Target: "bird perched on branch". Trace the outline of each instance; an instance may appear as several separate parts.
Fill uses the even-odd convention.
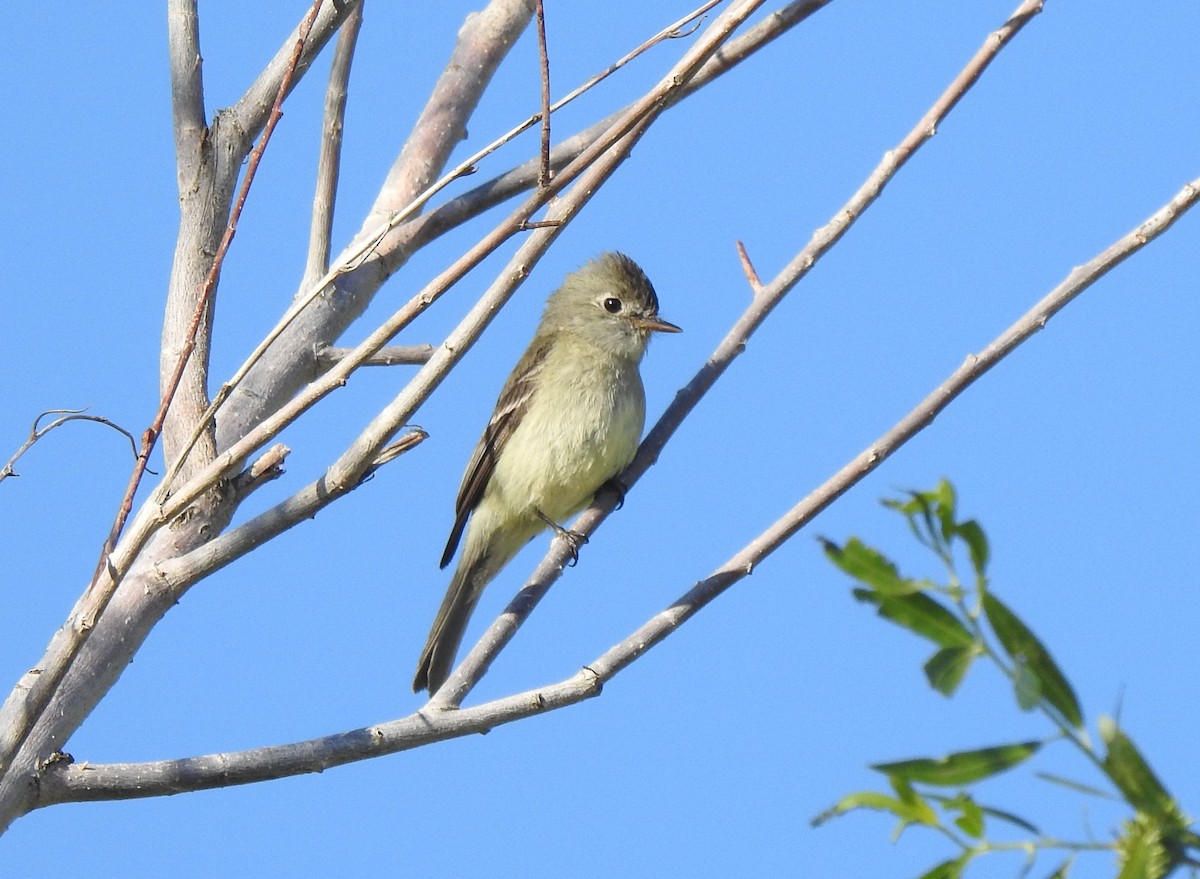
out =
[[[680,328],[658,317],[657,293],[640,267],[625,255],[609,251],[570,274],[549,298],[534,338],[507,379],[490,420],[469,461],[457,496],[455,521],[440,564],[446,568],[466,531],[463,552],[420,657],[413,683],[414,691],[436,692],[449,676],[467,624],[484,588],[527,542],[548,527],[569,535],[559,524],[586,506],[598,490],[633,461],[644,425],[645,400],[639,365],[653,332],[679,332]]]

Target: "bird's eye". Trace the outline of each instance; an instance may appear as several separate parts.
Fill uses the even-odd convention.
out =
[[[613,314],[618,314],[622,309],[622,303],[620,299],[613,297],[608,297],[603,302],[603,306],[608,313]]]

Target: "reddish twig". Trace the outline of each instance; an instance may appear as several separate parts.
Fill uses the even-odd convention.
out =
[[[282,80],[273,106],[259,141],[250,154],[246,172],[227,225],[202,288],[183,347],[173,372],[164,389],[159,408],[151,425],[143,434],[136,462],[116,517],[104,544],[88,590],[93,589],[98,583],[131,511],[134,497],[147,467],[147,463],[163,427],[167,413],[182,379],[185,368],[195,348],[198,331],[211,299],[225,257],[233,239],[251,185],[266,146],[282,114],[281,105],[289,88],[313,23],[323,0],[314,0],[312,7],[302,23],[288,68]],[[108,600],[103,598],[103,603],[88,616],[94,622]],[[188,453],[190,447],[182,450],[181,456]]]
[[[543,0],[536,0],[536,15],[541,84],[541,142],[540,149],[541,161],[538,182],[539,188],[543,188],[548,184],[550,177],[550,121],[551,109],[550,100],[549,65]]]

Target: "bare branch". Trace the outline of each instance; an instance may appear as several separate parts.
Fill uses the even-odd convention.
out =
[[[290,451],[289,447],[280,443],[272,446],[251,465],[231,480],[230,489],[242,499],[261,486],[283,475],[283,463]]]
[[[266,147],[282,114],[282,104],[292,82],[292,77],[304,49],[310,28],[324,0],[314,0],[308,15],[301,24],[298,37],[291,56],[289,65],[281,82],[261,137],[250,153],[247,168],[225,229],[200,292],[191,324],[174,372],[165,389],[159,417],[153,430],[157,432],[182,378],[183,372],[195,347],[198,332],[211,298],[214,293],[223,263],[237,230],[237,226]],[[178,451],[178,459],[183,460],[208,426],[202,420],[197,425],[190,440]],[[177,472],[178,465],[173,465],[170,473]]]
[[[0,471],[0,482],[10,476],[19,476],[14,469],[15,463],[38,441],[48,433],[58,427],[71,421],[80,420],[103,424],[124,435],[129,440],[135,459],[138,452],[136,441],[130,432],[106,418],[84,414],[86,409],[53,409],[42,412],[35,418],[27,438]],[[61,415],[45,426],[40,426],[41,420],[48,415]]]
[[[407,345],[385,346],[361,362],[360,366],[419,365],[428,361],[434,350],[432,345],[424,344],[422,345]],[[328,370],[350,355],[353,349],[344,347],[320,346],[316,352],[317,361],[322,371]]]
[[[350,13],[341,30],[331,66],[326,94],[321,146],[319,157],[307,262],[302,287],[307,288],[328,271],[331,246],[331,234],[339,175],[348,79],[362,19],[362,3]]]
[[[173,96],[181,103],[174,108],[177,169],[181,214],[180,229],[168,292],[160,360],[160,384],[162,397],[173,387],[175,367],[186,349],[191,349],[182,378],[171,392],[175,399],[162,428],[165,457],[173,461],[209,404],[207,367],[211,329],[211,303],[206,310],[196,309],[204,282],[212,267],[213,257],[226,230],[235,187],[250,146],[266,124],[282,86],[286,92],[358,0],[324,5],[314,21],[310,13],[303,25],[306,39],[301,42],[299,26],[236,107],[217,114],[209,128],[204,123],[201,59],[195,0],[173,0],[170,17]],[[206,432],[201,441],[201,462],[210,460],[215,449],[213,438]],[[193,333],[191,316],[201,313],[199,334]],[[295,45],[302,43],[300,56],[295,58]]]
[[[319,9],[315,18],[308,14],[284,40],[272,59],[235,105],[226,114],[231,124],[227,129],[252,140],[266,124],[281,90],[285,98],[299,81],[327,42],[348,17],[361,6],[361,0],[336,0],[336,2],[313,3]],[[298,42],[304,43],[300,55],[293,60],[294,48]]]
[[[196,0],[168,0],[168,39],[172,94],[173,123],[177,161],[177,179],[180,194],[196,185],[199,173],[199,151],[197,147],[207,133],[204,105],[202,62],[199,45],[199,24]]]
[[[180,557],[165,560],[158,565],[161,576],[176,590],[182,590],[239,558],[301,522],[314,518],[318,512],[365,481],[379,468],[419,445],[429,435],[423,430],[416,428],[381,450],[357,484],[330,483],[326,475],[305,486],[288,498],[241,525],[227,531]]]
[[[688,384],[677,393],[675,399],[643,441],[636,459],[618,479],[630,489],[652,464],[680,424],[744,348],[752,334],[783,297],[834,244],[879,195],[886,184],[935,131],[938,123],[947,115],[1009,40],[1041,9],[1041,0],[1025,0],[1002,28],[989,35],[981,47],[938,100],[894,150],[886,154],[873,173],[829,223],[815,232],[811,239],[775,280],[760,290],[715,351]],[[451,707],[459,704],[559,575],[568,558],[565,547],[554,545],[507,612],[492,625],[432,700],[438,706]],[[614,508],[614,498],[600,498],[571,525],[571,530],[588,537]]]
[[[488,731],[492,728],[570,705],[600,694],[594,675],[583,670],[561,684],[503,698],[481,706],[450,712],[420,711],[404,718],[313,740],[246,751],[148,763],[120,764],[73,763],[63,758],[46,766],[40,778],[38,807],[66,802],[110,800],[157,796],[236,785],[320,771],[340,765],[403,751],[444,740]]]
[[[550,165],[551,114],[550,97],[550,73],[546,35],[544,4],[543,0],[536,0],[536,14],[541,86],[541,125],[540,158],[538,185],[543,188],[548,184],[551,172]]]
[[[388,445],[381,450],[364,476],[364,480],[373,476],[375,470],[414,448],[428,438],[428,433],[419,427],[402,436],[399,440]]]

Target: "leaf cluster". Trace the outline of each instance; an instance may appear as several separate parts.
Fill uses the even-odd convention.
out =
[[[879,616],[933,643],[935,651],[922,666],[929,685],[946,697],[954,696],[977,659],[994,663],[1009,680],[1018,709],[1042,714],[1052,727],[1045,740],[1016,742],[872,765],[889,780],[890,792],[865,791],[848,794],[814,821],[814,825],[862,808],[888,812],[898,820],[895,836],[914,824],[940,832],[956,845],[956,855],[930,868],[920,879],[957,879],[975,857],[991,852],[1019,850],[1026,855],[1026,873],[1042,852],[1055,851],[1066,855],[1048,879],[1066,879],[1079,853],[1097,850],[1116,853],[1120,879],[1161,879],[1184,865],[1196,866],[1200,841],[1187,818],[1130,737],[1113,719],[1101,716],[1098,725],[1103,750],[1091,745],[1076,692],[1049,650],[1026,623],[991,590],[987,573],[991,550],[984,530],[974,519],[960,520],[954,487],[944,479],[931,491],[910,491],[905,498],[884,500],[884,505],[902,515],[914,538],[940,560],[945,574],[943,582],[904,576],[886,554],[854,537],[841,544],[821,539],[828,559],[855,581],[854,598],[875,608]],[[979,803],[971,786],[1023,763],[1052,742],[1062,741],[1080,750],[1117,793],[1044,772],[1038,777],[1087,794],[1122,800],[1132,813],[1108,842],[1073,841],[1045,834],[1016,812]],[[1023,840],[998,842],[988,838],[989,823],[998,822],[1028,834]],[[966,557],[970,573],[962,577],[958,558]]]

